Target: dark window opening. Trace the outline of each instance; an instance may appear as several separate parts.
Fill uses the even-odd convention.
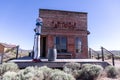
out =
[[[58,53],[66,53],[67,51],[67,38],[65,37],[55,37],[55,42],[54,40],[57,50]]]

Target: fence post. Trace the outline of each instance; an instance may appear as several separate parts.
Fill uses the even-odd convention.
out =
[[[91,48],[89,48],[89,57],[92,58]]]
[[[16,49],[16,60],[18,57],[19,46],[17,46]]]
[[[98,53],[98,61],[100,59],[100,55]]]
[[[104,54],[103,47],[101,47],[101,51],[102,57],[102,61],[104,61]]]
[[[113,53],[112,55],[112,62],[113,66],[115,66],[114,57]]]
[[[4,53],[0,54],[0,64],[4,63],[3,62],[3,54]]]

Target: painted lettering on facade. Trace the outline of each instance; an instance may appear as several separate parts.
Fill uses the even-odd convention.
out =
[[[52,27],[59,29],[74,29],[76,26],[76,22],[68,22],[62,21],[64,22],[60,21],[52,21],[51,24]]]

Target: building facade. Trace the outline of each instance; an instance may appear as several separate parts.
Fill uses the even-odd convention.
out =
[[[8,44],[4,43],[0,43],[0,54],[5,53],[9,50],[16,47],[16,45]]]
[[[88,58],[88,41],[87,37],[89,33],[89,31],[87,29],[87,13],[83,12],[76,12],[68,11],[54,10],[44,9],[40,9],[39,12],[39,18],[40,16],[43,20],[43,23],[41,37],[41,57],[47,57],[48,53],[48,49],[50,49],[56,47],[57,51],[57,58],[65,58],[81,59]]]

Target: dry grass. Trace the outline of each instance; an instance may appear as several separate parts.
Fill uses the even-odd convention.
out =
[[[120,60],[115,60],[115,67],[120,68]],[[104,60],[107,62],[112,65],[112,60],[110,59],[108,60]]]
[[[11,59],[12,59],[16,58],[16,54],[14,53],[8,52],[10,53],[4,53],[3,58],[3,62],[5,62]],[[28,53],[21,53],[23,54],[20,53],[19,52],[18,57],[21,57],[28,56]]]

